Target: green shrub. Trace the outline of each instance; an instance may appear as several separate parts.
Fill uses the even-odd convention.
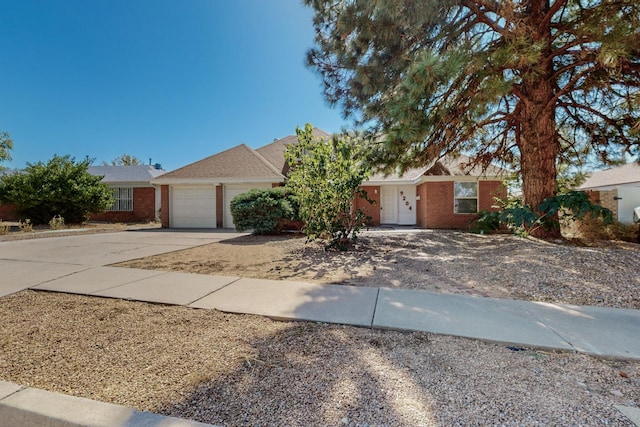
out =
[[[236,230],[240,231],[253,230],[253,234],[271,234],[280,232],[283,220],[289,220],[293,221],[298,220],[298,203],[294,195],[284,187],[277,187],[269,189],[255,189],[237,196],[233,198],[230,204],[231,212]]]
[[[495,212],[484,211],[480,212],[476,220],[476,228],[478,232],[488,231],[492,229],[497,230],[501,223],[517,235],[528,235],[538,228],[551,229],[560,227],[558,217],[565,221],[573,221],[582,219],[588,216],[594,218],[601,218],[604,225],[610,224],[613,220],[611,211],[593,203],[585,192],[579,191],[570,191],[570,192],[545,199],[537,208],[538,213],[534,212],[529,205],[523,205],[519,199],[513,199],[503,202],[502,210]]]
[[[87,220],[89,214],[101,212],[110,207],[113,202],[112,190],[105,184],[100,182],[102,177],[92,175],[88,173],[89,159],[77,163],[71,156],[55,156],[46,163],[39,162],[35,164],[28,163],[24,171],[19,173],[2,177],[0,181],[0,202],[15,205],[17,213],[23,218],[30,218],[34,224],[47,224],[52,217],[59,215],[63,217],[70,223],[81,223]]]

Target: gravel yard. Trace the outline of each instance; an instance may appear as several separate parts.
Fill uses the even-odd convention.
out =
[[[278,322],[255,316],[226,314],[214,311],[72,295],[27,291],[0,298],[0,379],[25,385],[225,426],[317,425],[330,426],[550,426],[633,426],[613,405],[640,406],[640,361],[598,359],[591,356],[501,345],[463,338],[302,322]],[[323,251],[321,246],[297,238],[248,236],[121,264],[133,267],[372,286],[403,287],[435,291],[639,309],[640,269],[638,244],[601,244],[593,246],[558,245],[505,235],[483,236],[457,232],[419,232],[365,234],[354,251],[344,254]]]
[[[415,289],[442,292],[571,304],[640,309],[640,244],[600,242],[591,246],[559,244],[507,235],[483,235],[454,231],[415,230],[402,232],[371,232],[362,234],[354,250],[344,253],[325,251],[320,243],[306,243],[304,238],[273,236],[246,236],[186,250],[127,262],[118,265],[141,268],[236,276],[369,286]]]
[[[640,402],[640,362],[604,360],[584,355],[515,348],[472,340],[420,333],[407,333],[311,323],[278,322],[254,316],[224,314],[220,312],[72,295],[27,291],[0,299],[3,320],[0,325],[0,379],[21,384],[225,426],[346,426],[477,426],[481,425],[530,426],[570,425],[577,426],[633,426],[613,405],[637,406]]]

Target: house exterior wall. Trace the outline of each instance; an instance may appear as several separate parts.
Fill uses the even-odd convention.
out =
[[[151,187],[133,187],[133,211],[109,211],[91,215],[90,220],[98,221],[117,222],[145,222],[154,220],[156,215],[155,210],[155,188]]]
[[[587,193],[589,197],[592,202],[610,210],[611,210],[615,219],[618,219],[618,202],[616,198],[618,197],[618,189],[612,189],[610,190],[588,190]]]
[[[366,224],[368,225],[375,226],[380,225],[380,186],[360,186],[367,194],[370,199],[374,201],[373,205],[360,197],[356,197],[355,204],[356,209],[362,209],[365,213],[367,215],[371,217],[371,220]]]
[[[15,205],[11,204],[0,204],[0,220],[5,221],[15,221],[19,219],[19,218],[15,211]]]
[[[223,189],[222,185],[217,185],[216,188],[216,226],[221,229],[223,226],[224,207],[223,204]]]
[[[466,229],[472,220],[476,218],[478,214],[454,214],[454,181],[439,181],[421,183],[417,188],[417,194],[420,198],[417,208],[417,225],[424,228],[442,229],[446,228],[455,229]],[[478,181],[478,211],[487,210],[494,211],[499,209],[495,205],[494,197],[506,198],[506,189],[500,181]]]
[[[161,201],[160,216],[161,224],[163,228],[169,228],[169,185],[161,185]]]

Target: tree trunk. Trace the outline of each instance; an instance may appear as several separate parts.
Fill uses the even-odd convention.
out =
[[[556,137],[555,118],[553,109],[545,109],[543,104],[528,101],[523,103],[523,112],[519,147],[521,156],[521,169],[523,188],[523,202],[531,207],[536,213],[540,213],[537,208],[545,198],[556,196],[557,184],[556,160],[559,154],[559,145]],[[533,234],[539,237],[556,237],[560,236],[559,228],[550,230],[538,229]],[[546,90],[545,85],[551,86],[549,82],[543,82],[535,89],[542,97]],[[557,220],[557,216],[549,219]],[[554,92],[551,88],[551,97]]]
[[[559,155],[560,149],[556,131],[555,110],[550,104],[555,94],[552,76],[553,70],[550,28],[544,28],[541,22],[549,6],[545,0],[531,0],[531,13],[528,26],[534,42],[543,41],[547,43],[547,49],[541,56],[542,63],[533,69],[523,70],[520,91],[519,119],[520,127],[518,142],[521,158],[521,170],[523,185],[523,202],[539,214],[537,209],[541,202],[546,198],[555,196],[557,189],[557,178],[556,161]],[[537,229],[533,234],[539,237],[560,237],[560,229]],[[557,216],[551,219],[557,221]]]

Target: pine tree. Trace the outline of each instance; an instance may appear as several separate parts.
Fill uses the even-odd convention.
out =
[[[419,165],[445,154],[461,152],[472,154],[475,162],[484,165],[497,161],[517,165],[522,177],[524,202],[535,210],[544,199],[555,195],[557,187],[557,165],[566,157],[594,156],[603,162],[618,159],[622,151],[635,156],[640,150],[639,100],[640,6],[635,0],[500,0],[305,0],[315,11],[316,46],[308,52],[308,65],[319,73],[323,79],[325,96],[330,104],[341,106],[345,115],[375,134],[386,136],[374,146],[373,160],[389,169]]]

